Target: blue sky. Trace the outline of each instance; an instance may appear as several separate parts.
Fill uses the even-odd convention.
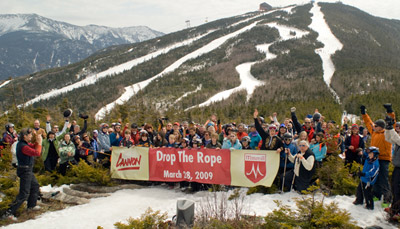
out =
[[[115,27],[122,27],[142,25],[146,25],[153,29],[167,33],[183,29],[186,25],[185,21],[190,20],[192,26],[196,26],[203,23],[207,20],[210,21],[226,17],[233,16],[257,10],[262,0],[203,0],[199,1],[191,0],[112,0],[24,0],[8,1],[4,0],[0,2],[0,14],[29,13],[35,13],[56,20],[62,21],[81,26],[91,24],[101,25]],[[400,0],[386,0],[382,1],[372,0],[341,0],[345,4],[352,5],[373,15],[387,18],[400,20]],[[273,6],[284,6],[292,4],[300,4],[308,2],[303,0],[270,0],[266,2]],[[326,2],[337,2],[329,0]]]

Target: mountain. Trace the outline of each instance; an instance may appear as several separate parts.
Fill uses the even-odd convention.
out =
[[[64,66],[81,60],[89,56],[99,50],[114,45],[118,45],[139,42],[163,35],[163,33],[153,30],[145,26],[140,26],[120,28],[113,28],[95,25],[79,26],[53,20],[34,14],[4,14],[0,16],[0,80],[8,78],[32,73],[49,68]]]
[[[15,113],[34,118],[44,118],[46,113],[57,117],[64,108],[71,108],[77,113],[82,112],[90,114],[92,120],[114,121],[121,117],[124,121],[156,124],[159,117],[166,116],[173,120],[194,120],[202,123],[214,112],[225,122],[231,121],[250,123],[255,107],[265,118],[277,111],[279,120],[290,116],[290,107],[295,106],[299,117],[314,113],[316,107],[329,120],[339,121],[344,110],[357,115],[361,104],[365,105],[372,118],[384,118],[383,103],[392,103],[395,110],[400,106],[399,80],[400,72],[400,21],[375,17],[353,7],[339,3],[310,3],[303,5],[295,5],[266,12],[252,12],[219,20],[138,43],[108,47],[79,62],[63,67],[51,69],[8,81],[0,85],[1,111],[11,111],[0,119],[18,122]]]

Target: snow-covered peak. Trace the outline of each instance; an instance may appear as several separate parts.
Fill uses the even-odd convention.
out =
[[[47,32],[55,33],[64,36],[69,39],[76,40],[86,40],[90,43],[105,36],[112,36],[113,38],[125,40],[130,43],[141,41],[161,35],[162,33],[153,30],[145,26],[139,26],[120,28],[114,28],[96,25],[78,26],[67,23],[54,20],[34,14],[5,14],[0,16],[0,36],[9,33],[17,31]]]

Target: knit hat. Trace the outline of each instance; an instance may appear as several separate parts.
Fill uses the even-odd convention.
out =
[[[352,124],[351,129],[355,129],[353,128],[359,129],[359,126],[356,124]]]
[[[379,120],[375,121],[375,125],[384,129],[385,127],[385,121],[382,119],[377,119]]]
[[[180,126],[179,122],[176,122],[172,125],[175,125]]]

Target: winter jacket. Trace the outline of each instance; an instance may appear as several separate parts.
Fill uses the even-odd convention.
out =
[[[285,149],[288,148],[293,156],[297,153],[297,149],[296,145],[292,142],[289,144],[284,143],[283,146]],[[280,167],[283,168],[284,168],[285,164],[286,154],[285,150],[282,150],[280,153]],[[289,168],[294,168],[294,164],[287,158],[286,167]]]
[[[400,167],[400,137],[393,128],[390,130],[385,130],[385,133],[384,133],[386,141],[391,142],[389,143],[394,144],[394,151],[393,155],[392,162],[395,167]]]
[[[259,142],[262,140],[260,135],[259,135],[257,131],[253,132],[250,132],[248,135],[250,138],[251,139],[250,146],[252,149],[256,149],[256,147],[258,147]]]
[[[16,149],[16,153],[18,162],[18,166],[30,166],[32,167],[34,163],[34,157],[39,156],[40,156],[42,146],[36,143],[35,144],[27,143],[26,141],[22,140],[17,143]]]
[[[372,161],[369,159],[367,159],[364,164],[364,166],[362,172],[366,174],[363,176],[361,176],[361,181],[365,183],[369,183],[371,185],[375,184],[376,181],[379,173],[379,162],[378,160],[374,160]]]
[[[46,160],[49,152],[50,144],[51,144],[49,139],[46,139],[42,141],[42,155],[41,155],[43,160]],[[56,137],[55,138],[53,141],[54,146],[56,150],[57,154],[59,154],[59,149],[60,141],[64,138],[65,132],[63,134]]]
[[[374,124],[370,118],[368,114],[363,114],[362,117],[366,126],[368,129],[369,133],[371,133],[371,146],[375,146],[375,147],[379,148],[379,160],[382,160],[391,161],[391,155],[392,147],[391,143],[385,140],[385,130],[377,131],[373,131],[372,127]],[[395,117],[394,113],[388,113],[388,115],[389,115],[394,119]]]
[[[121,139],[123,139],[121,135],[120,134],[118,138],[117,139],[117,134],[114,132],[109,135],[110,141],[111,146],[119,146],[121,141],[123,140]]]
[[[324,159],[326,155],[327,149],[326,145],[321,143],[315,143],[317,144],[312,144],[310,145],[310,149],[311,149],[315,156],[315,160],[320,162]]]
[[[346,155],[346,160],[351,160],[349,161],[355,160],[359,157],[357,154],[356,150],[360,148],[363,150],[365,149],[365,144],[361,136],[359,135],[354,136],[357,138],[358,138],[358,145],[353,145],[355,149],[351,150],[349,148],[352,144],[352,137],[355,137],[352,135],[349,136],[346,136],[344,143]]]
[[[242,138],[246,136],[247,136],[249,135],[245,132],[243,132],[241,133],[237,132],[237,137],[240,142]]]
[[[222,147],[222,149],[242,149],[242,146],[239,140],[237,138],[236,141],[232,146],[231,140],[230,142],[230,139],[226,138],[227,139],[224,139]]]
[[[111,147],[110,139],[108,134],[107,133],[103,133],[100,129],[98,136],[98,137],[99,151],[109,152]]]
[[[257,132],[258,132],[262,139],[262,143],[260,149],[263,150],[275,150],[279,148],[282,148],[283,146],[282,140],[277,136],[270,136],[270,134],[269,133],[264,131],[264,130],[261,126],[256,118],[253,120],[255,121],[255,125]]]
[[[313,127],[311,126],[308,130],[305,125],[301,125],[296,116],[295,112],[292,112],[291,114],[293,123],[297,133],[299,134],[303,131],[306,131],[308,136],[308,140],[309,142],[314,138],[314,134],[315,132]]]
[[[7,144],[10,148],[12,144],[16,141],[15,138],[19,136],[17,134],[16,132],[12,133],[11,133],[7,131],[3,133],[3,137],[2,141]]]
[[[74,157],[75,153],[75,146],[73,142],[71,140],[68,144],[64,141],[62,141],[60,145],[59,150],[58,149],[60,160],[60,164],[64,164],[63,163],[75,161]],[[68,152],[72,153],[71,156],[68,156],[67,154]]]
[[[289,160],[295,164],[294,170],[296,182],[296,189],[299,191],[306,190],[309,186],[311,182],[313,176],[315,172],[316,163],[315,162],[315,157],[313,153],[310,149],[306,149],[308,150],[303,154],[303,159],[300,160],[298,157],[295,157],[290,154],[289,155]]]
[[[124,138],[124,140],[123,138],[121,142],[120,140],[120,145],[118,146],[122,147],[126,147],[129,148],[133,146],[134,145],[132,141],[129,139]]]

